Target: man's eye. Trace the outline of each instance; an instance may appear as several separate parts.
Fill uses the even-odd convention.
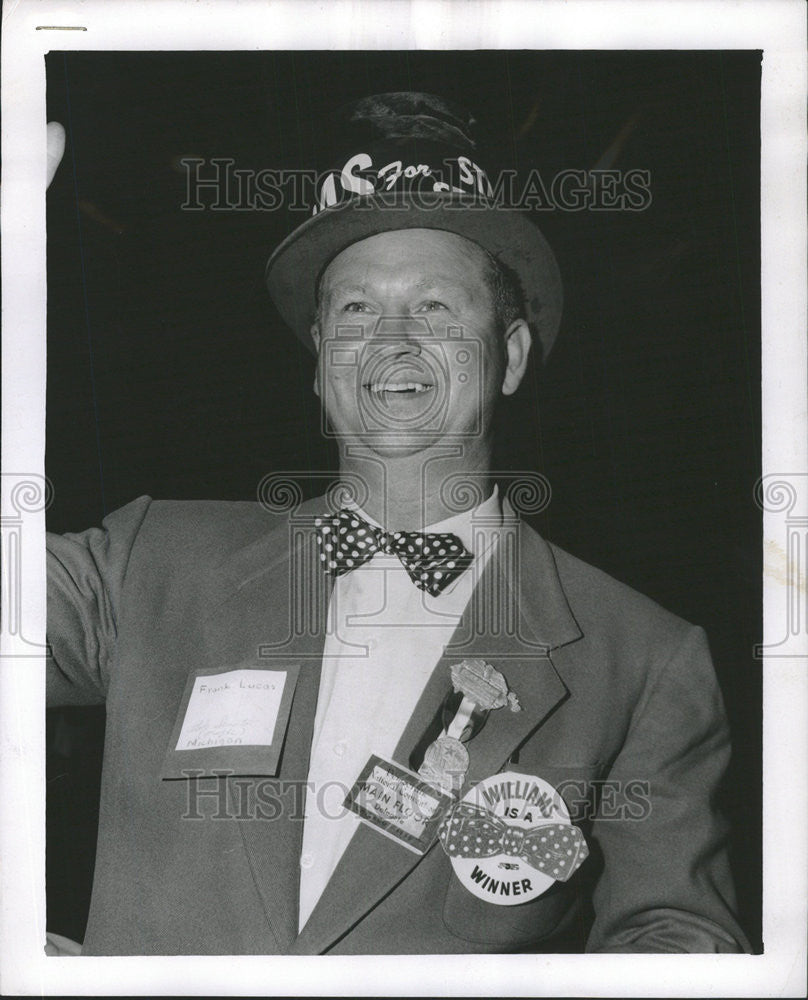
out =
[[[345,304],[343,307],[343,312],[364,312],[368,310],[368,306],[367,303],[359,301],[353,301]]]
[[[429,300],[421,305],[420,310],[423,311],[437,311],[444,310],[448,308],[444,303],[437,300]]]

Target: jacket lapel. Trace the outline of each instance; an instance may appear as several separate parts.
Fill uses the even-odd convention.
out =
[[[394,759],[405,766],[451,687],[450,664],[471,657],[482,657],[501,671],[518,697],[522,711],[494,710],[480,733],[468,744],[470,763],[467,786],[501,770],[516,749],[569,694],[550,659],[549,652],[582,636],[566,601],[549,546],[506,506],[504,528],[497,550],[484,571],[452,639],[433,672],[395,751]],[[321,953],[329,949],[412,871],[421,858],[361,823],[310,918],[291,950],[293,954]]]
[[[318,500],[301,506],[259,541],[243,549],[217,569],[206,627],[206,646],[211,666],[282,667],[284,663],[297,664],[299,672],[277,776],[229,778],[230,801],[239,805],[236,813],[248,861],[279,953],[287,953],[297,933],[300,852],[302,839],[304,790],[318,693],[330,582],[319,568],[312,524],[320,509]]]

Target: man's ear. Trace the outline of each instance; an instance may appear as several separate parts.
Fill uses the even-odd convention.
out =
[[[320,333],[318,325],[315,322],[310,329],[310,334],[315,345],[316,359],[315,375],[314,377],[313,390],[318,397],[321,397],[320,384],[320,368],[319,361],[320,339]]]
[[[504,339],[506,355],[506,367],[503,380],[502,391],[503,395],[510,395],[514,393],[520,384],[526,370],[532,339],[527,322],[523,319],[517,319],[511,323],[505,333]]]

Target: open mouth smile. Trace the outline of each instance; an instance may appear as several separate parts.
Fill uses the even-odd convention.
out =
[[[407,394],[415,394],[424,393],[434,389],[434,385],[427,383],[414,381],[400,382],[378,382],[366,383],[364,387],[369,391],[376,394],[388,393]]]

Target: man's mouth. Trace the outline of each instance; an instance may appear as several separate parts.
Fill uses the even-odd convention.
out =
[[[376,394],[388,393],[407,394],[415,394],[427,392],[435,388],[432,384],[418,381],[396,382],[388,381],[390,382],[378,382],[366,383],[364,387],[369,391]]]

